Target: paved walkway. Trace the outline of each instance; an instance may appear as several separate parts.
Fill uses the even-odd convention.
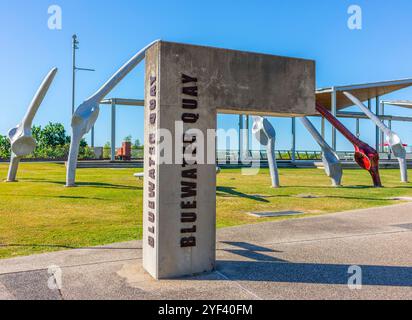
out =
[[[0,260],[0,299],[289,299],[412,299],[412,202],[396,206],[354,211],[323,216],[222,229],[218,233],[218,259],[217,270],[211,274],[169,281],[154,281],[141,269],[141,242],[137,241],[96,248],[72,250],[5,260]],[[364,284],[361,290],[350,290],[348,286],[348,268],[353,265],[361,266]],[[54,282],[47,270],[50,265],[60,266],[62,275],[62,290],[50,290],[47,282]]]

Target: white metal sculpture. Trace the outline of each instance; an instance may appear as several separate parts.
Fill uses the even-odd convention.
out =
[[[357,98],[348,92],[344,92],[345,96],[348,98],[356,105],[373,121],[386,136],[386,140],[390,147],[394,155],[398,160],[400,165],[401,181],[407,183],[408,181],[407,163],[406,158],[406,151],[402,142],[399,136],[389,128],[372,112]]]
[[[32,100],[25,116],[20,124],[13,128],[7,133],[11,144],[11,159],[8,173],[7,182],[15,182],[17,174],[18,167],[21,159],[33,152],[36,147],[36,142],[32,135],[32,123],[35,116],[58,70],[57,68],[53,68],[46,76]]]
[[[322,149],[322,159],[325,170],[327,176],[331,178],[333,186],[340,186],[341,184],[343,172],[341,163],[339,158],[335,151],[331,148],[307,117],[302,117],[301,121],[306,128],[311,134],[316,141]]]
[[[271,177],[272,183],[272,188],[279,188],[280,186],[279,175],[275,153],[276,133],[275,129],[267,119],[260,117],[254,117],[254,122],[252,132],[255,137],[260,144],[266,147]]]
[[[71,187],[75,186],[75,179],[80,142],[84,135],[88,133],[94,125],[99,115],[99,104],[108,93],[131,71],[145,58],[146,52],[150,47],[158,41],[158,40],[150,44],[140,51],[134,56],[115,73],[96,93],[85,101],[78,107],[73,116],[71,125],[72,127],[72,135],[69,155],[67,167],[66,182],[66,187]]]

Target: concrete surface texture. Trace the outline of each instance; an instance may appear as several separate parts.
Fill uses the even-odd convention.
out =
[[[142,268],[141,240],[102,247],[78,249],[4,260],[0,260],[0,299],[163,299],[214,299],[218,300],[233,299],[412,299],[412,203],[404,203],[395,206],[353,211],[322,216],[222,229],[218,231],[216,271],[207,274],[164,281],[153,280]],[[362,290],[351,290],[348,286],[349,268],[355,265],[362,269]],[[60,290],[49,290],[50,281],[61,276]],[[62,272],[48,273],[50,266],[58,266]]]

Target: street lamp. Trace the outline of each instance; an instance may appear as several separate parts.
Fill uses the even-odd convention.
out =
[[[74,114],[75,110],[75,98],[76,78],[76,71],[84,71],[93,72],[96,70],[87,68],[81,68],[76,66],[76,52],[79,48],[79,42],[75,33],[72,37],[72,115]],[[91,137],[91,146],[94,147],[94,127],[92,128]]]

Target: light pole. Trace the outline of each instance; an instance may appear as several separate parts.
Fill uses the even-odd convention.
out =
[[[76,79],[76,71],[86,71],[93,72],[96,70],[92,69],[84,68],[80,68],[76,66],[76,52],[79,48],[79,42],[75,33],[72,37],[72,115],[74,114],[75,110],[75,99]],[[94,147],[94,127],[92,128],[91,137],[91,146]]]

